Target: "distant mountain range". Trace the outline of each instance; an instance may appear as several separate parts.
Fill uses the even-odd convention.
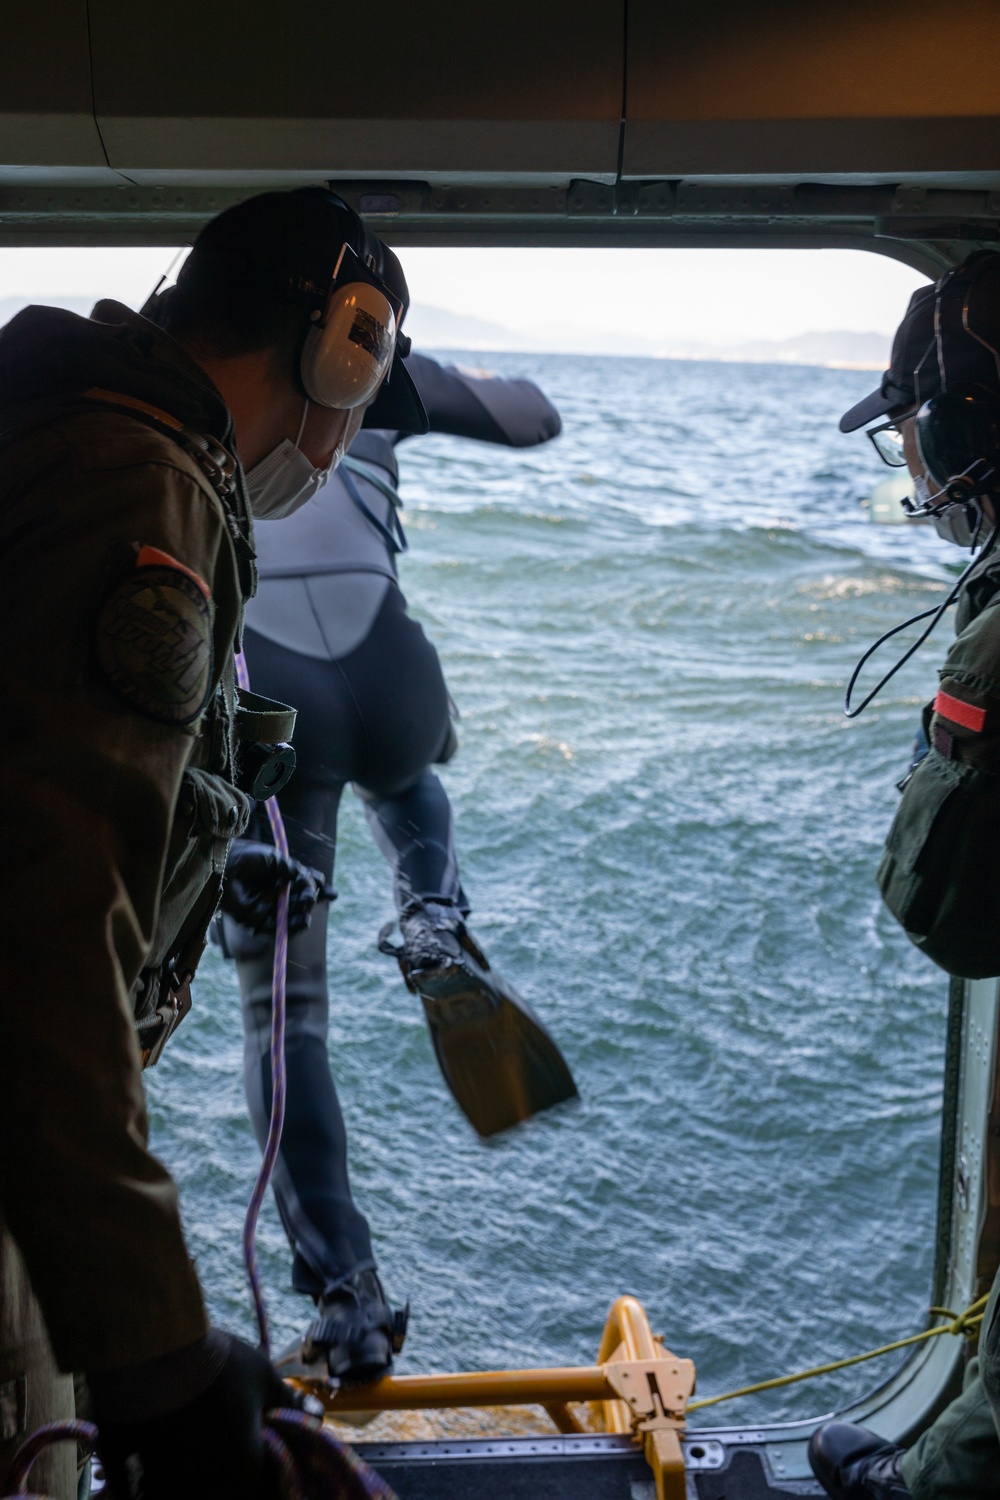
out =
[[[404,327],[417,349],[444,348],[454,350],[480,350],[523,352],[527,349],[538,349],[540,344],[499,324],[478,318],[454,313],[438,307],[415,303],[409,308]]]
[[[782,363],[885,370],[889,361],[891,335],[844,330],[807,332],[784,340],[747,342],[722,345],[691,341],[666,342],[647,338],[553,327],[528,336],[499,324],[415,302],[408,312],[406,328],[416,347],[427,349],[614,354],[663,358],[755,363]]]
[[[783,363],[883,370],[888,366],[892,339],[888,334],[839,330],[822,332],[809,332],[779,341],[756,341],[721,348],[701,343],[683,344],[668,347],[664,355],[671,358],[712,359],[750,363]]]
[[[589,334],[574,328],[554,327],[528,336],[494,322],[415,302],[409,310],[405,328],[417,349],[444,349],[457,351],[545,352],[581,354],[612,354],[688,360],[716,360],[728,362],[793,364],[881,370],[888,366],[891,340],[887,333],[846,331],[807,332],[788,339],[727,345],[690,341],[667,342],[601,332]],[[53,297],[45,302],[83,314],[89,313],[92,302],[88,298]],[[25,305],[24,298],[0,298],[0,327]]]

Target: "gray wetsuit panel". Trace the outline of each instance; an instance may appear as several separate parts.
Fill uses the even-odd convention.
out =
[[[337,470],[311,500],[293,515],[282,520],[259,522],[255,528],[259,576],[258,594],[248,607],[247,622],[257,633],[289,649],[315,659],[335,660],[350,653],[365,639],[374,624],[388,588],[396,583],[395,567],[385,539],[357,505],[341,473]],[[393,503],[375,484],[360,474],[351,474],[355,486],[372,515],[388,529],[392,526]],[[387,485],[393,477],[385,471]]]

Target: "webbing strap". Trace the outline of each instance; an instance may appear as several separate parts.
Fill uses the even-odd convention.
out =
[[[99,403],[120,406],[138,412],[175,432],[184,431],[183,423],[169,413],[127,393],[116,392],[97,387],[92,387],[82,392],[83,399],[98,401]]]
[[[344,485],[351,499],[365,518],[380,535],[392,557],[408,550],[408,542],[397,511],[395,499],[389,515],[391,529],[380,520],[366,503],[352,477],[350,472],[343,472],[341,476]],[[376,486],[394,498],[394,493],[388,485],[380,483]],[[361,471],[366,479],[371,478],[366,472]]]
[[[393,485],[368,464],[348,454],[342,459],[340,467],[360,476],[380,491],[397,509],[402,508],[402,501],[398,492]]]
[[[238,703],[236,715],[237,734],[240,742],[247,743],[279,744],[292,740],[297,713],[295,708],[242,688],[238,688]]]

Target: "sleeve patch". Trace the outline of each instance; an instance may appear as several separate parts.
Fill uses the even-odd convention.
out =
[[[934,701],[934,709],[941,716],[971,731],[978,733],[983,731],[987,715],[985,709],[957,698],[940,689]]]
[[[142,548],[139,563],[129,577],[112,591],[101,608],[97,632],[98,661],[105,678],[125,700],[142,713],[160,722],[182,726],[193,722],[203,712],[211,692],[213,656],[212,610],[207,588],[196,574],[155,549]],[[166,558],[166,562],[142,560],[150,555]]]
[[[210,589],[203,579],[196,573],[171,555],[157,548],[146,545],[138,546],[136,562],[137,567],[160,565],[172,568],[184,573],[194,581],[206,599],[210,598]]]

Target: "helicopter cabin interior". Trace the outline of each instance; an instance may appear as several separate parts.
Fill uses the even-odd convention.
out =
[[[842,247],[891,256],[932,276],[1000,236],[1000,37],[995,0],[887,0],[877,8],[857,0],[709,0],[695,7],[672,0],[579,0],[575,6],[510,0],[502,7],[433,0],[420,7],[387,0],[370,12],[332,0],[304,0],[285,8],[220,0],[171,0],[154,7],[114,0],[48,0],[0,12],[0,244],[23,246],[181,244],[224,207],[266,187],[328,182],[392,245]],[[997,981],[949,981],[941,975],[941,1024],[947,1031],[933,1303],[961,1309],[988,1288],[1000,1257],[1000,1061]],[[472,1495],[487,1480],[493,1494],[652,1496],[650,1474],[627,1438],[554,1435],[551,1439],[387,1445],[367,1453],[404,1497]],[[689,1494],[701,1497],[815,1493],[804,1453],[812,1422],[748,1429],[703,1427],[685,1439]],[[959,1339],[924,1342],[846,1415],[902,1442],[913,1438],[958,1388],[963,1354]]]

